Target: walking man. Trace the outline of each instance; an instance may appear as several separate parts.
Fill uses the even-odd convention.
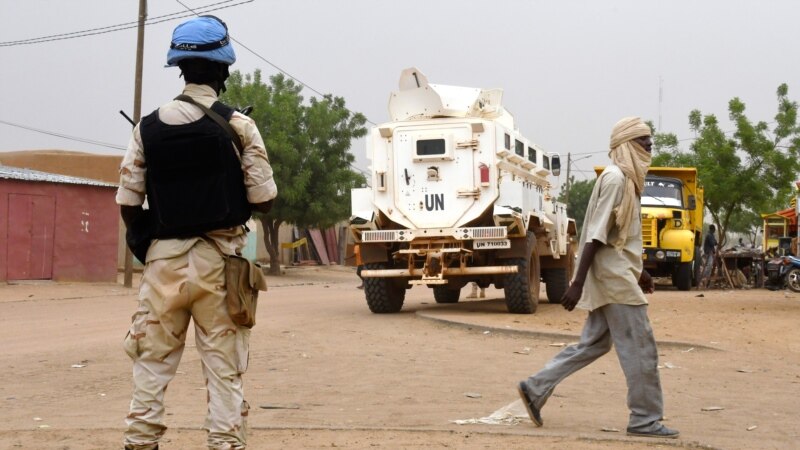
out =
[[[558,384],[568,376],[609,352],[613,343],[627,381],[628,390],[627,401],[630,412],[627,434],[635,436],[677,438],[680,432],[662,426],[663,400],[658,368],[658,355],[655,341],[647,314],[647,301],[643,293],[653,293],[653,279],[643,269],[640,200],[646,174],[650,165],[652,142],[650,128],[636,116],[619,120],[612,130],[609,156],[613,162],[598,177],[587,208],[580,243],[578,269],[561,302],[565,309],[572,311],[576,306],[589,311],[579,343],[567,347],[554,357],[541,371],[519,383],[518,390],[530,418],[536,426],[543,426],[541,410]]]
[[[711,275],[715,260],[716,251],[718,244],[715,235],[716,228],[714,224],[710,224],[703,243],[704,265],[703,277],[705,281]]]
[[[177,371],[191,318],[194,323],[195,342],[206,383],[208,408],[205,423],[209,450],[245,449],[248,405],[244,398],[242,376],[247,369],[250,329],[235,325],[227,311],[223,255],[240,254],[246,243],[245,223],[253,210],[268,212],[277,193],[263,141],[253,120],[216,100],[236,58],[224,21],[212,16],[199,16],[176,26],[167,58],[168,66],[178,66],[186,83],[180,100],[171,101],[141,120],[134,131],[121,165],[120,185],[116,199],[127,227],[149,223],[148,233],[154,240],[136,255],[145,262],[139,293],[139,303],[123,346],[133,361],[133,391],[124,439],[125,450],[154,450],[167,428],[163,422],[165,390]],[[146,195],[149,210],[142,208]]]

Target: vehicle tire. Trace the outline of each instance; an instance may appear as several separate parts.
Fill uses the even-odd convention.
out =
[[[692,283],[692,262],[687,262],[685,263],[681,263],[679,264],[675,273],[674,285],[681,291],[686,291],[690,290]]]
[[[374,313],[382,314],[399,312],[402,308],[405,296],[405,291],[404,283],[398,283],[396,279],[392,278],[382,278],[364,277],[364,291],[369,309]],[[369,263],[364,265],[364,270],[381,270],[386,269],[388,265],[385,263]]]
[[[433,287],[434,297],[436,303],[447,304],[458,303],[461,291],[461,289],[454,289],[450,288],[446,285],[437,285]]]
[[[567,290],[574,271],[575,259],[575,253],[571,245],[568,245],[566,253],[564,257],[567,258],[567,268],[548,269],[543,272],[543,278],[545,282],[546,292],[549,304],[559,304],[563,296]]]
[[[540,270],[538,257],[534,255],[528,260],[521,258],[516,258],[508,260],[509,265],[516,265],[519,272],[505,275],[504,291],[507,308],[510,313],[519,314],[533,314],[536,310],[538,306],[540,282]]]
[[[791,291],[796,292],[800,292],[800,268],[793,268],[785,275],[786,285]]]
[[[700,255],[701,247],[695,247],[694,257],[692,263],[693,267],[692,282],[692,287],[696,287],[699,285],[700,279],[702,275],[701,271],[702,269],[702,258]]]

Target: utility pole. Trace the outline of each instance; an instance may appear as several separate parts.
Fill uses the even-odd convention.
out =
[[[567,157],[567,161],[566,182],[565,203],[568,208],[569,202],[570,179],[571,156],[571,153],[569,152],[568,151]]]
[[[139,0],[138,26],[137,33],[137,44],[135,74],[135,85],[134,100],[133,119],[135,123],[139,123],[141,114],[141,101],[142,83],[143,61],[144,39],[144,28],[147,15],[147,0]],[[124,266],[124,287],[132,287],[133,269],[132,271],[133,261],[133,255],[126,244],[126,252]]]
[[[569,205],[569,198],[571,183],[571,179],[570,175],[572,163],[578,161],[589,158],[593,155],[590,154],[580,157],[575,160],[571,160],[571,154],[572,153],[568,152],[567,157],[566,186],[565,199],[564,203]]]
[[[659,75],[659,90],[658,99],[659,103],[658,110],[658,132],[661,132],[662,128],[662,114],[663,92],[663,78]]]

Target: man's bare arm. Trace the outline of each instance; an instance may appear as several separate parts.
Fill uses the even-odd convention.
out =
[[[580,259],[580,264],[574,279],[561,299],[562,306],[569,311],[573,311],[582,295],[583,288],[588,271],[592,264],[596,253],[604,244],[598,240],[594,240],[585,244]]]

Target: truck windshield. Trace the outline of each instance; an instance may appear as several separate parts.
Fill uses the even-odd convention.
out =
[[[657,179],[646,179],[644,193],[641,199],[641,206],[652,206],[661,207],[665,206],[682,208],[682,186],[680,182],[671,180]]]

